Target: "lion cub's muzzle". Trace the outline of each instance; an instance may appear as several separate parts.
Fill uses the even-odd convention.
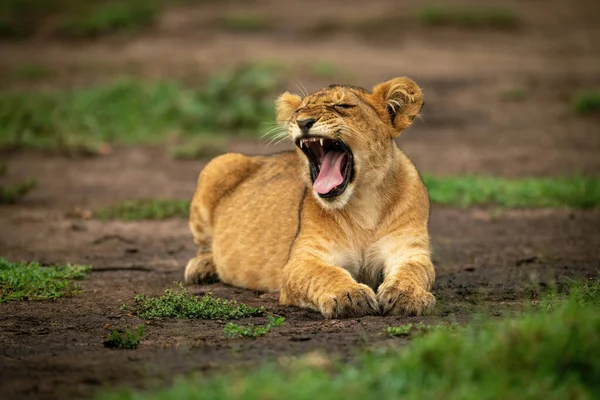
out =
[[[331,198],[341,195],[346,189],[349,183],[353,180],[354,168],[353,154],[348,145],[341,141],[312,135],[307,137],[302,137],[296,140],[296,144],[308,158],[313,188],[321,198]]]

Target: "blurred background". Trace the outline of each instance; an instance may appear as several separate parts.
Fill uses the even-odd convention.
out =
[[[271,150],[260,137],[273,125],[272,101],[280,91],[310,92],[330,83],[350,83],[368,88],[394,76],[407,75],[423,87],[426,103],[421,119],[399,141],[421,170],[437,174],[483,173],[511,177],[599,172],[598,89],[600,85],[600,4],[596,1],[454,1],[438,2],[378,0],[368,1],[316,1],[106,0],[2,0],[0,7],[0,145],[4,149],[40,149],[47,153],[73,156],[107,154],[122,145],[159,145],[175,158],[210,157],[226,149],[253,152]]]
[[[314,1],[111,0],[1,0],[0,5],[0,190],[2,204],[24,201],[29,215],[35,207],[89,219],[95,210],[118,202],[139,199],[178,199],[175,210],[157,216],[185,215],[199,169],[211,158],[228,150],[254,154],[292,148],[290,143],[272,143],[273,101],[284,90],[300,93],[311,92],[332,83],[348,83],[368,88],[396,76],[410,76],[424,89],[425,103],[421,117],[398,141],[424,175],[442,180],[435,191],[433,179],[426,180],[434,202],[457,206],[495,203],[500,206],[551,207],[562,206],[593,207],[600,203],[600,156],[600,3],[596,1],[455,1],[437,2],[377,0]],[[490,176],[504,179],[549,178],[515,183],[521,192],[514,194],[512,183],[459,180],[469,176]],[[5,238],[8,250],[27,241],[36,229],[19,225],[19,234]],[[552,179],[581,177],[591,180],[559,182]]]
[[[347,83],[368,88],[396,76],[409,76],[422,87],[426,101],[421,116],[397,141],[424,176],[433,204],[430,221],[438,305],[426,323],[468,321],[475,313],[498,316],[529,301],[542,291],[576,278],[597,278],[600,259],[600,0],[489,1],[317,0],[0,0],[0,256],[12,261],[38,261],[43,265],[73,263],[93,266],[80,295],[58,302],[17,302],[2,304],[0,323],[6,367],[0,375],[0,385],[8,397],[30,398],[67,398],[56,393],[78,391],[85,398],[103,382],[126,383],[142,379],[127,372],[152,362],[171,373],[213,369],[222,360],[254,361],[278,354],[297,354],[325,347],[328,354],[350,355],[368,339],[383,344],[382,328],[399,322],[392,318],[367,317],[361,322],[332,323],[309,311],[277,306],[277,293],[264,295],[219,284],[189,287],[194,295],[206,292],[258,306],[287,318],[281,335],[233,348],[223,344],[223,325],[216,321],[168,322],[149,325],[146,343],[132,356],[103,349],[102,340],[109,326],[136,322],[120,308],[137,294],[158,295],[183,277],[183,267],[197,253],[186,220],[199,171],[211,158],[224,152],[267,153],[293,147],[288,143],[270,143],[274,120],[273,101],[283,91],[307,93],[333,83]]]

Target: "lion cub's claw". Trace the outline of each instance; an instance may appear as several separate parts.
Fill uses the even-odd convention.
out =
[[[385,283],[378,289],[377,297],[381,311],[385,315],[399,315],[408,316],[421,315],[435,305],[435,298],[430,292],[418,287],[387,285]]]
[[[211,254],[204,254],[197,257],[192,258],[188,263],[185,270],[184,278],[185,284],[192,284],[211,283],[218,282],[219,280],[214,263],[213,263]]]
[[[370,315],[379,314],[379,306],[375,294],[371,288],[363,284],[357,284],[350,287],[345,287],[331,292],[322,296],[319,302],[318,307],[324,317],[329,319],[334,318],[345,318],[358,317],[366,315]]]

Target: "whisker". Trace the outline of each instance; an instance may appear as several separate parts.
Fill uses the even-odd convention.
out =
[[[291,139],[286,135],[284,136],[273,137],[266,143],[275,145],[283,143]]]
[[[269,145],[276,144],[274,145],[280,144],[288,140],[289,140],[288,130],[277,124],[267,129],[261,135],[262,139],[268,139],[267,142]]]
[[[299,79],[294,79],[293,83],[300,92],[300,93],[303,98],[308,96],[308,92],[305,87]]]

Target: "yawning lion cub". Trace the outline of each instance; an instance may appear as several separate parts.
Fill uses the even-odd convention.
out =
[[[289,136],[295,145],[295,151],[265,156],[249,157],[239,154],[227,154],[214,159],[200,174],[190,213],[190,227],[199,250],[196,257],[190,260],[185,271],[186,283],[201,282],[218,278],[225,283],[255,290],[280,291],[280,303],[319,310],[325,318],[355,317],[370,314],[420,314],[436,302],[430,291],[436,277],[430,256],[428,229],[429,204],[427,192],[414,165],[397,146],[394,139],[411,124],[423,105],[421,89],[410,79],[401,77],[376,85],[372,92],[353,86],[332,85],[304,98],[285,92],[276,102],[277,121],[288,129]]]

